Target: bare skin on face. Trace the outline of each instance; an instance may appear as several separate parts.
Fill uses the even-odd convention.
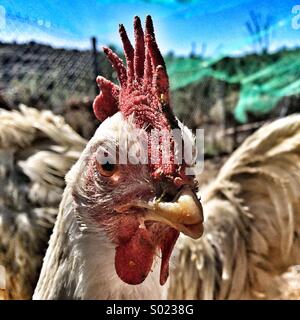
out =
[[[167,280],[169,273],[169,260],[173,249],[180,232],[194,238],[200,237],[203,232],[203,214],[201,204],[194,191],[194,186],[189,178],[189,184],[178,185],[172,182],[160,183],[150,178],[148,166],[134,165],[100,164],[95,156],[95,163],[89,168],[90,172],[86,189],[90,190],[89,199],[96,199],[97,190],[96,186],[101,184],[102,188],[106,188],[106,192],[115,200],[107,206],[111,210],[104,213],[103,208],[99,216],[95,205],[91,212],[92,216],[107,233],[112,241],[116,244],[115,255],[115,268],[118,275],[125,283],[137,285],[143,282],[151,270],[155,256],[160,255],[161,261],[160,284],[163,285]],[[141,184],[141,172],[144,172],[144,180],[150,183]],[[173,200],[165,200],[167,194],[172,194]],[[132,182],[128,186],[128,177],[132,178]],[[114,199],[113,194],[118,195]]]

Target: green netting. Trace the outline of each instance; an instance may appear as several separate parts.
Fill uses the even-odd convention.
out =
[[[300,93],[300,50],[284,51],[277,54],[260,56],[254,55],[242,58],[229,58],[216,61],[209,60],[205,61],[198,59],[175,59],[167,61],[170,78],[171,90],[177,90],[196,82],[202,81],[206,77],[211,77],[231,83],[235,83],[240,85],[239,100],[235,108],[234,113],[236,119],[243,123],[247,122],[247,112],[258,113],[264,114],[271,111],[283,97],[294,95]]]
[[[220,71],[213,70],[210,65],[212,65],[207,61],[202,61],[199,59],[194,59],[181,58],[170,61],[170,63],[167,59],[168,72],[170,79],[171,90],[177,90],[193,83],[200,81],[204,78],[210,76],[217,78],[224,79],[225,75],[224,72]]]

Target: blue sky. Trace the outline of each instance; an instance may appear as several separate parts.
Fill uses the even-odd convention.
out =
[[[123,23],[128,30],[130,36],[132,36],[132,23],[134,15],[138,15],[143,19],[147,14],[151,14],[154,20],[159,45],[164,54],[172,50],[177,54],[189,54],[193,42],[196,46],[196,52],[200,52],[204,44],[206,48],[206,55],[212,55],[222,53],[232,55],[241,54],[252,51],[251,40],[244,23],[249,19],[249,11],[255,11],[263,16],[272,15],[274,26],[271,49],[275,50],[283,46],[293,47],[300,46],[300,30],[293,30],[291,26],[292,8],[297,2],[289,0],[267,0],[263,1],[243,0],[147,0],[117,0],[113,1],[105,0],[79,0],[75,1],[65,0],[25,0],[0,0],[0,8],[5,11],[5,26],[0,20],[0,39],[8,41],[14,40],[21,42],[32,40],[51,44],[58,47],[65,47],[88,48],[90,44],[89,39],[93,35],[98,37],[99,45],[112,44],[120,45],[117,29],[119,23]]]

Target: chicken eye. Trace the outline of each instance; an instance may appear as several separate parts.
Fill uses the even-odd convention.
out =
[[[101,175],[105,177],[110,177],[115,173],[117,169],[117,166],[118,165],[107,162],[105,164],[97,163],[97,167]]]

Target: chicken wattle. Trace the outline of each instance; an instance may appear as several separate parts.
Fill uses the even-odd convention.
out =
[[[125,282],[129,284],[134,284],[134,285],[142,283],[146,278],[151,270],[154,258],[159,249],[161,253],[160,285],[163,285],[167,280],[169,273],[169,260],[174,246],[179,235],[179,232],[173,228],[167,227],[158,223],[154,223],[149,226],[150,227],[138,228],[132,238],[128,241],[124,243],[120,243],[116,249],[115,264],[116,271],[119,277]]]

